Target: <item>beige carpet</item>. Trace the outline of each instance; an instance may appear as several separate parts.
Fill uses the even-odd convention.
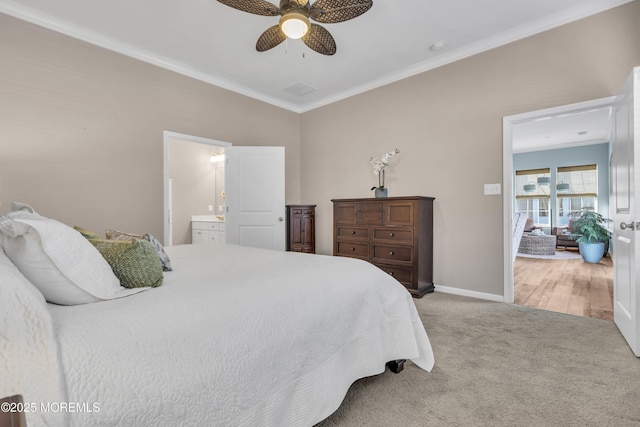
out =
[[[551,312],[501,303],[490,302],[435,292],[415,301],[431,341],[437,363],[431,373],[424,372],[408,361],[400,375],[389,372],[358,381],[352,386],[339,410],[317,426],[625,426],[640,426],[640,360],[635,357],[612,322]]]

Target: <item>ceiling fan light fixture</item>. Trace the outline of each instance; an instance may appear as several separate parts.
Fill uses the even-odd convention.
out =
[[[310,26],[310,22],[307,16],[301,13],[295,12],[291,12],[284,15],[280,18],[280,26],[282,30],[286,36],[292,39],[298,39],[304,36],[309,30]]]

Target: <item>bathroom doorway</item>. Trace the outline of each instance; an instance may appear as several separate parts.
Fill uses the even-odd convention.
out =
[[[165,246],[192,243],[191,222],[192,216],[219,216],[224,219],[226,204],[225,200],[226,194],[224,151],[231,143],[189,135],[164,131],[164,225]]]

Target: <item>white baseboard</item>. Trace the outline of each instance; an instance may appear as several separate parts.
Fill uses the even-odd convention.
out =
[[[435,292],[440,292],[458,295],[464,296],[497,302],[504,302],[504,298],[502,295],[498,295],[456,288],[439,285],[435,285]]]

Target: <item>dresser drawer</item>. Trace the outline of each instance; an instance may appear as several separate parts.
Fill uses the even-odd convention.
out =
[[[397,280],[402,284],[409,285],[413,283],[413,266],[402,267],[404,266],[397,266],[381,264],[375,264],[375,265]]]
[[[291,210],[291,214],[294,215],[309,215],[315,212],[313,211],[315,210],[308,208],[292,208]]]
[[[391,261],[407,263],[413,263],[413,247],[409,246],[400,246],[386,245],[374,244],[372,251],[372,260],[376,262],[387,262]]]
[[[345,256],[362,258],[367,259],[369,256],[369,243],[342,242],[338,242],[337,247],[337,256]]]
[[[351,240],[356,239],[369,240],[369,228],[365,227],[354,227],[336,226],[336,237],[341,240]]]
[[[373,234],[372,239],[375,241],[379,241],[394,242],[406,244],[412,244],[414,232],[412,228],[403,228],[381,227],[373,228]]]

